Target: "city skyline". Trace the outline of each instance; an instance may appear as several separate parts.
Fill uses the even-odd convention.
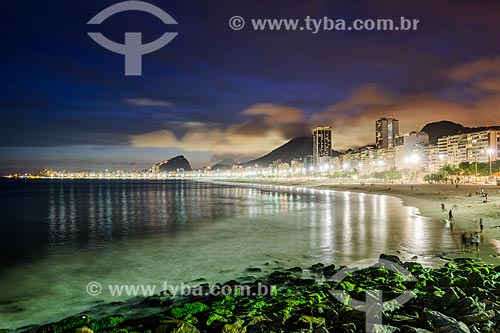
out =
[[[232,161],[227,167],[233,171],[220,174],[228,177],[273,175],[288,176],[303,176],[317,174],[334,174],[352,172],[367,177],[376,172],[409,170],[418,171],[421,176],[434,174],[446,165],[458,167],[461,163],[490,163],[491,174],[491,163],[500,160],[500,126],[472,128],[464,128],[456,133],[436,135],[433,129],[434,142],[430,142],[430,135],[423,131],[413,131],[406,133],[399,133],[399,120],[383,116],[375,121],[375,142],[361,147],[351,147],[341,152],[335,151],[332,138],[334,132],[332,126],[318,126],[311,130],[312,145],[310,151],[301,155],[294,151],[287,151],[297,156],[286,162],[278,158],[267,164],[253,164],[251,160],[241,163]],[[55,170],[48,168],[38,170],[34,173],[12,172],[9,177],[27,176],[92,178],[109,177],[148,177],[162,174],[167,177],[215,176],[220,170],[211,168],[219,163],[191,168],[189,160],[181,155],[169,159],[160,161],[147,168],[131,170],[121,169]],[[395,124],[395,131],[391,146],[387,140],[390,136],[387,132],[388,125]],[[278,148],[272,152],[284,148],[295,139]],[[173,161],[174,168],[163,169]],[[376,142],[383,142],[387,147],[380,147]],[[439,125],[443,122],[436,122],[428,125]],[[382,122],[386,128],[382,131],[381,126]]]
[[[465,1],[445,1],[439,4],[423,3],[418,6],[407,2],[372,1],[346,5],[319,1],[298,2],[289,7],[289,2],[279,1],[261,7],[248,4],[228,4],[222,1],[209,5],[200,1],[188,4],[178,1],[150,1],[176,18],[178,37],[162,50],[143,58],[143,77],[123,77],[123,57],[107,52],[88,38],[86,22],[106,6],[100,1],[91,1],[68,7],[62,16],[57,0],[25,6],[17,3],[7,3],[1,18],[6,50],[0,57],[6,79],[1,83],[0,106],[3,120],[1,125],[0,172],[4,174],[17,170],[33,171],[49,166],[59,169],[140,169],[171,156],[183,154],[197,167],[218,162],[226,158],[244,161],[260,156],[296,136],[308,135],[311,128],[321,124],[334,125],[336,150],[373,143],[373,122],[384,115],[396,118],[402,122],[401,132],[419,131],[426,123],[445,119],[471,127],[497,124],[500,102],[500,52],[492,40],[500,33],[495,14],[500,8],[498,3],[471,4]],[[230,30],[227,20],[235,14],[245,18],[325,16],[347,19],[362,17],[408,17],[421,20],[418,31],[397,31],[319,32]],[[146,39],[154,40],[165,28],[156,19],[140,13],[124,13],[102,26],[103,31],[118,42],[131,27],[144,33]]]

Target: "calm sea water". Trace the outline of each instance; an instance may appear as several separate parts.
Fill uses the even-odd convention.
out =
[[[36,181],[0,181],[1,220],[0,225],[0,328],[14,328],[35,323],[39,324],[61,319],[105,302],[123,301],[124,297],[113,297],[105,290],[98,296],[90,296],[86,291],[87,283],[95,281],[104,286],[108,284],[177,284],[203,278],[212,283],[243,277],[248,267],[260,267],[265,271],[296,266],[306,267],[316,262],[344,264],[397,251],[406,259],[418,254],[421,261],[432,261],[436,253],[455,251],[460,246],[444,224],[418,216],[416,208],[404,207],[399,199],[387,196],[269,186],[244,187],[186,181]]]

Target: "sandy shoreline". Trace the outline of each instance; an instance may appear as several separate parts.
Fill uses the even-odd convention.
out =
[[[482,235],[480,252],[461,252],[459,248],[456,254],[444,254],[444,256],[452,258],[459,257],[467,257],[472,258],[496,265],[500,264],[500,186],[484,185],[461,185],[457,186],[448,184],[408,184],[378,183],[374,184],[350,183],[341,183],[327,179],[309,180],[293,180],[253,179],[228,179],[227,182],[251,185],[256,184],[263,185],[292,186],[312,188],[327,190],[361,192],[371,194],[389,195],[401,199],[404,205],[417,208],[420,215],[430,218],[437,223],[446,223],[449,227],[448,212],[452,208],[454,217],[452,236],[459,240],[463,231],[472,232],[479,231],[479,219],[483,218],[484,228]],[[476,192],[480,192],[482,188],[488,195],[488,201],[484,202],[485,198]],[[441,207],[441,203],[445,204],[445,212]]]

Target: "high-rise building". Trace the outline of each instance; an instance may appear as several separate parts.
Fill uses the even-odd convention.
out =
[[[381,118],[376,121],[376,149],[392,149],[395,145],[395,140],[399,133],[399,120],[392,118]]]
[[[398,169],[418,169],[428,164],[428,149],[425,147],[429,145],[429,134],[422,132],[416,132],[414,131],[409,133],[397,136],[395,140],[395,164]]]
[[[450,164],[457,165],[463,162],[473,162],[486,163],[490,161],[495,161],[500,160],[500,130],[486,130],[470,133],[465,133],[439,138],[438,143],[439,155],[442,161],[442,164]]]
[[[313,131],[313,161],[315,166],[320,165],[320,161],[325,157],[332,157],[333,153],[332,148],[332,127],[328,126],[317,126]]]

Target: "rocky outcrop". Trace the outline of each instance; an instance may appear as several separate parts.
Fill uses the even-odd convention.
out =
[[[430,332],[447,333],[457,333],[500,332],[500,268],[487,265],[468,259],[458,259],[447,263],[441,268],[425,268],[417,262],[401,262],[398,257],[380,256],[388,266],[377,265],[349,273],[340,281],[331,277],[344,270],[338,266],[317,264],[307,269],[316,279],[301,278],[304,269],[295,268],[274,272],[250,283],[240,284],[235,280],[224,284],[236,291],[231,295],[197,295],[178,300],[165,300],[165,294],[139,302],[140,306],[156,307],[159,314],[137,319],[126,319],[119,314],[94,321],[88,316],[73,317],[46,326],[34,328],[31,332],[43,332],[72,333],[84,327],[96,333],[125,333],[129,332],[190,333],[209,332],[220,333],[289,332],[317,333],[340,332],[364,332],[366,323],[366,313],[346,301],[354,299],[363,302],[376,290],[381,290],[384,303],[381,315],[382,324],[373,325],[373,332],[386,333],[426,333]],[[402,303],[388,302],[408,291],[413,296]],[[339,301],[333,292],[342,292],[348,297]],[[405,278],[402,268],[412,275],[414,279]],[[253,267],[252,272],[259,273],[259,269]],[[242,293],[248,288],[250,294]],[[373,303],[376,309],[381,304]],[[209,290],[206,285],[203,290]]]
[[[161,172],[172,172],[182,170],[187,171],[191,171],[192,169],[190,164],[188,160],[182,155],[175,157],[168,160],[166,160],[158,164],[160,173]]]

